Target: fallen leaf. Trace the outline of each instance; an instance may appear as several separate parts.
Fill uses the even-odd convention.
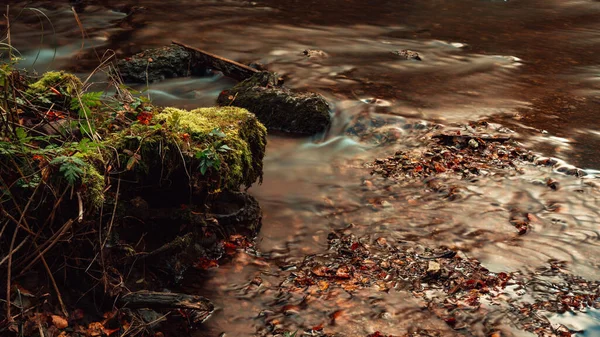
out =
[[[86,334],[91,337],[95,337],[100,336],[103,334],[104,326],[99,322],[93,322],[88,325],[88,330],[87,328]]]
[[[313,268],[312,268],[311,272],[315,275],[321,277],[326,276],[328,271],[328,268],[325,266],[320,265]]]
[[[60,329],[64,329],[68,327],[68,321],[64,318],[60,316],[56,315],[52,315],[51,317],[53,325],[57,328]]]
[[[324,280],[320,281],[319,280],[318,285],[320,290],[323,291],[327,290],[329,287],[329,283],[326,281],[322,281]]]

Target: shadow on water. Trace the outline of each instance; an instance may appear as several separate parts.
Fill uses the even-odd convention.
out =
[[[93,70],[107,50],[119,56],[179,40],[241,62],[259,62],[287,77],[286,83],[293,88],[319,91],[333,103],[335,119],[330,133],[310,139],[270,135],[265,166],[265,183],[250,190],[259,200],[265,214],[257,245],[259,256],[240,253],[232,263],[208,272],[211,277],[195,290],[210,297],[220,308],[209,322],[207,335],[253,335],[260,327],[259,318],[278,301],[297,302],[302,298],[277,298],[276,287],[289,272],[285,267],[327,249],[327,236],[330,230],[348,228],[355,235],[385,236],[389,241],[451,247],[479,260],[492,271],[532,270],[552,258],[568,262],[573,273],[595,280],[600,266],[599,185],[592,179],[578,179],[542,168],[524,167],[522,174],[490,175],[468,182],[449,177],[446,182],[460,187],[460,198],[449,202],[417,180],[394,184],[370,175],[364,164],[375,158],[422,146],[429,130],[421,125],[457,123],[485,118],[515,130],[512,135],[531,148],[585,168],[600,169],[600,125],[597,121],[600,103],[600,1],[508,1],[458,0],[414,1],[216,1],[88,1],[77,10],[89,36],[81,50],[81,34],[67,5],[32,1],[30,7],[44,8],[57,34],[50,34],[47,24],[41,41],[39,18],[31,13],[13,21],[12,41],[25,57],[25,67],[37,57],[36,69],[67,68],[80,73]],[[289,327],[309,327],[343,306],[346,318],[327,331],[360,336],[379,330],[400,335],[417,322],[442,331],[446,323],[422,310],[418,301],[403,293],[382,294],[366,289],[352,296],[340,294],[338,302],[319,299],[299,315],[289,315]],[[230,80],[217,76],[208,78],[178,79],[150,85],[148,93],[159,104],[190,107],[212,105],[220,91],[232,85]],[[393,129],[400,140],[386,143],[351,133],[354,117],[367,112],[371,117],[385,119],[385,125],[371,128]],[[599,312],[592,310],[576,319],[565,314],[551,318],[557,322],[569,321],[592,337],[599,333]],[[531,214],[533,230],[522,238],[508,221],[515,208]],[[257,293],[245,293],[245,285],[256,277],[262,278],[264,289]],[[417,51],[423,61],[405,60],[391,52],[406,49]],[[328,56],[307,59],[304,49],[322,49]],[[560,190],[551,190],[544,183],[549,177],[560,182]],[[376,98],[378,104],[365,104]]]

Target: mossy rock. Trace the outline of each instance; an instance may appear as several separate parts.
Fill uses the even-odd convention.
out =
[[[159,186],[168,181],[179,181],[188,185],[197,193],[213,193],[222,189],[238,190],[243,186],[248,188],[258,180],[262,180],[264,158],[266,143],[266,129],[253,114],[242,108],[230,107],[218,107],[214,108],[201,108],[190,111],[173,108],[166,108],[154,116],[153,125],[135,124],[111,137],[107,142],[117,149],[121,157],[121,162],[135,162],[126,168],[134,172],[137,179],[144,180],[144,184],[155,184]],[[208,153],[212,161],[212,166],[203,165],[202,153]]]
[[[260,72],[241,82],[231,89],[222,92],[218,98],[218,104],[222,106],[235,106],[245,108],[255,114],[258,118],[268,129],[303,135],[312,135],[327,130],[331,123],[330,107],[323,97],[314,93],[297,93],[277,85],[278,75],[267,72]]]
[[[36,81],[29,84],[25,93],[26,97],[35,105],[49,107],[54,105],[56,110],[70,108],[71,100],[79,94],[83,90],[83,85],[80,79],[75,75],[61,71],[52,71],[46,73]]]
[[[192,65],[192,59],[190,53],[182,47],[172,45],[153,49],[149,49],[122,60],[117,63],[119,74],[124,81],[130,83],[151,83],[170,78],[183,77],[193,75],[200,75],[204,74],[205,69]]]

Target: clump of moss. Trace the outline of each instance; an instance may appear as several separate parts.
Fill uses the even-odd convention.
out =
[[[80,79],[76,76],[72,74],[63,71],[55,72],[57,71],[52,71],[44,74],[40,79],[33,83],[29,85],[29,90],[32,92],[45,92],[51,87],[56,89],[59,88],[64,88],[66,93],[70,95],[76,92],[81,90],[83,85]]]
[[[60,72],[52,71],[46,73],[39,79],[35,82],[29,84],[25,93],[26,95],[33,104],[44,106],[49,106],[53,104],[58,104],[58,108],[62,107],[68,109],[72,98],[82,91],[83,85],[80,79],[75,75],[61,71]]]
[[[253,114],[242,108],[230,107],[199,108],[191,111],[172,108],[167,108],[154,116],[152,125],[135,124],[115,135],[109,141],[119,152],[124,154],[122,159],[127,162],[133,161],[137,171],[143,175],[152,176],[152,169],[160,168],[162,180],[167,175],[187,175],[192,184],[198,188],[213,192],[222,189],[239,190],[242,186],[249,187],[258,180],[262,180],[263,169],[262,162],[264,157],[266,144],[266,129]],[[202,156],[209,156],[211,165],[205,168]]]

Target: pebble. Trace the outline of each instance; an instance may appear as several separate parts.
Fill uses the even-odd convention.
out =
[[[405,49],[406,50],[393,51],[392,53],[401,57],[407,60],[413,60],[422,61],[422,60],[417,52]]]

